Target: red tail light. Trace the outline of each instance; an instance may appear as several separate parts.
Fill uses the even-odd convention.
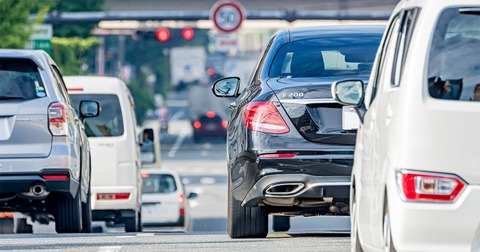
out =
[[[141,173],[141,177],[144,178],[149,178],[150,176],[150,174],[148,173]]]
[[[66,180],[68,179],[68,175],[42,175],[42,178],[46,180]]]
[[[193,123],[193,127],[196,129],[198,129],[202,127],[202,123],[200,121],[196,121]]]
[[[61,103],[55,103],[51,104],[48,110],[49,122],[49,128],[51,132],[52,135],[57,136],[66,136],[68,133],[67,113],[67,109],[65,105]]]
[[[184,216],[185,214],[185,210],[184,206],[185,202],[185,198],[183,194],[180,194],[177,199],[177,203],[178,202],[180,207],[179,208],[179,214],[180,216]]]
[[[97,193],[97,200],[122,200],[129,199],[130,197],[130,193]]]
[[[223,128],[227,128],[228,124],[228,121],[227,120],[223,120],[222,122],[222,126]]]
[[[276,154],[261,154],[257,157],[260,158],[291,158],[295,157],[296,154],[294,153],[280,153]]]
[[[406,200],[413,201],[425,201],[448,202],[454,202],[458,197],[466,185],[460,178],[454,175],[426,173],[413,171],[404,171],[406,170],[396,172],[397,183],[402,195]]]
[[[85,89],[81,88],[67,88],[68,93],[69,92],[72,91],[75,92],[82,91]]]
[[[243,120],[248,129],[255,131],[265,132],[266,133],[281,134],[289,132],[289,129],[278,110],[273,102],[269,101],[259,101],[257,102],[251,102],[244,108],[243,115]]]

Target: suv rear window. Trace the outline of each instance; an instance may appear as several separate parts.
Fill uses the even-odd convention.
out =
[[[161,193],[169,193],[174,192],[178,189],[177,188],[174,177],[172,175],[164,174],[149,174],[149,175],[145,177],[144,175],[143,180],[143,182],[142,193],[146,194]]]
[[[350,75],[369,75],[371,71],[373,63],[382,35],[361,35],[332,36],[321,38],[296,41],[286,44],[279,50],[275,57],[269,73],[269,77],[326,77]]]
[[[437,22],[431,46],[428,67],[428,89],[431,97],[439,99],[469,101],[480,101],[480,13],[477,8],[451,8],[443,11]]]
[[[99,102],[101,111],[98,117],[86,118],[84,122],[85,128],[85,132],[88,137],[108,137],[119,136],[123,135],[124,131],[124,127],[122,113],[118,97],[113,94],[70,94],[71,99],[74,105],[74,107],[78,115],[79,104],[83,100],[93,100]]]
[[[29,59],[18,59],[0,58],[0,101],[9,101],[28,100],[45,97],[46,95],[45,89],[39,74],[37,65]]]

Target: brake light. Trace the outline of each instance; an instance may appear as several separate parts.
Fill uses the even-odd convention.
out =
[[[148,173],[141,173],[141,177],[144,178],[149,178],[150,176],[150,174]]]
[[[120,200],[129,199],[130,195],[130,193],[97,193],[97,200]]]
[[[68,93],[69,92],[72,91],[76,92],[74,91],[82,91],[85,89],[81,88],[67,88]]]
[[[210,118],[214,118],[216,114],[216,113],[212,111],[208,111],[206,114],[207,117]]]
[[[409,171],[404,170],[396,172],[397,184],[404,199],[411,201],[424,201],[447,202],[454,202],[458,197],[466,185],[460,178],[454,175],[426,173]]]
[[[193,123],[193,127],[196,129],[198,129],[202,127],[202,123],[200,121],[196,121]]]
[[[243,119],[244,123],[248,129],[255,131],[265,132],[266,133],[281,134],[289,132],[289,128],[286,124],[281,115],[277,109],[274,103],[270,101],[259,101],[255,102],[251,102],[244,108],[243,115]]]
[[[295,157],[296,154],[294,153],[280,153],[276,154],[261,154],[257,157],[260,158],[291,158]]]
[[[13,212],[0,212],[0,219],[5,218],[14,218],[14,216]]]
[[[227,120],[223,120],[222,122],[222,126],[223,128],[227,128],[228,124],[228,121]]]
[[[185,198],[183,194],[180,194],[177,199],[177,201],[179,204],[179,214],[180,216],[184,216],[185,214],[185,207],[184,209]]]
[[[65,105],[61,103],[54,103],[52,104],[51,104],[48,110],[49,122],[49,128],[52,135],[57,136],[66,136],[68,133],[67,113],[67,109]]]
[[[42,178],[46,180],[66,180],[68,179],[68,175],[42,175]]]

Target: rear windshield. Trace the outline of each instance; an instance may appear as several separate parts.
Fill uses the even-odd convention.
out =
[[[81,101],[84,100],[93,100],[99,102],[101,110],[99,116],[97,117],[86,118],[84,123],[85,127],[85,132],[88,137],[110,137],[119,136],[123,135],[124,131],[124,127],[122,113],[118,97],[113,94],[70,94],[73,103],[77,114],[79,113],[78,109]]]
[[[480,101],[480,13],[478,7],[474,9],[470,8],[452,8],[444,10],[438,20],[432,41],[429,58],[428,69],[428,89],[431,97],[439,99],[469,101]]]
[[[30,60],[22,59],[14,59],[0,58],[0,101],[11,101],[28,100],[45,97],[46,95],[45,89],[40,77],[36,64]]]
[[[371,71],[373,63],[382,35],[355,35],[335,36],[297,41],[286,44],[279,50],[275,57],[269,73],[269,77],[328,77],[350,75],[369,75]]]
[[[161,193],[169,193],[174,192],[178,189],[177,188],[174,177],[172,175],[164,174],[150,174],[147,176],[143,176],[143,182],[142,193],[146,194]]]

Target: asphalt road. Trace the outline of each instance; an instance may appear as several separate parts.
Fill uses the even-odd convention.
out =
[[[199,197],[190,201],[192,221],[191,227],[188,231],[178,227],[161,227],[145,228],[143,233],[124,233],[122,227],[106,227],[104,223],[95,223],[95,225],[103,227],[103,233],[81,234],[65,234],[59,235],[54,232],[54,225],[34,225],[34,234],[24,234],[0,235],[0,251],[100,251],[104,252],[119,251],[233,251],[348,251],[350,247],[349,240],[349,217],[326,216],[322,217],[292,217],[291,222],[291,229],[286,233],[277,233],[270,229],[269,236],[265,239],[230,239],[226,232],[227,187],[225,142],[216,140],[195,144],[191,138],[191,127],[189,122],[186,118],[185,108],[176,108],[175,117],[171,122],[169,134],[161,136],[162,150],[162,167],[177,170],[182,176],[187,191],[193,191],[198,193]]]

